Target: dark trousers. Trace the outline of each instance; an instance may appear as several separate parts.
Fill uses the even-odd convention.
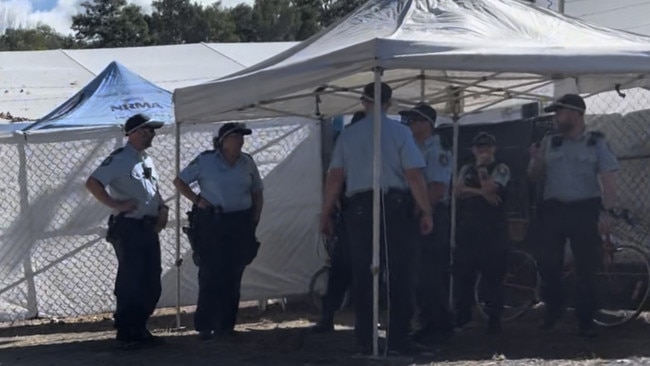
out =
[[[251,210],[219,214],[206,210],[199,210],[196,214],[200,216],[197,220],[197,245],[196,249],[200,258],[198,275],[199,291],[196,311],[194,318],[195,329],[200,332],[205,331],[214,331],[218,333],[226,333],[234,330],[239,306],[241,281],[245,267],[251,262],[257,252],[254,227]]]
[[[388,278],[390,309],[389,314],[388,347],[396,350],[407,346],[411,320],[413,313],[413,285],[416,266],[413,265],[417,254],[417,221],[413,214],[414,206],[410,193],[390,191],[383,195],[381,235],[381,264],[383,268],[388,258]],[[355,333],[358,346],[367,350],[371,349],[373,328],[372,309],[372,275],[370,270],[372,262],[372,227],[373,223],[372,210],[372,191],[355,195],[349,199],[345,214],[345,219],[349,239],[353,278],[353,296],[356,314]]]
[[[461,211],[457,232],[456,246],[453,260],[455,303],[459,325],[471,320],[472,307],[474,306],[474,292],[477,276],[480,272],[486,296],[486,310],[491,321],[499,321],[502,315],[504,303],[504,296],[503,281],[507,270],[509,249],[505,220],[479,216],[463,217]]]
[[[420,327],[428,332],[448,332],[453,329],[452,318],[449,306],[449,278],[450,256],[450,212],[447,206],[438,205],[434,213],[434,230],[430,235],[420,236],[421,241],[420,248],[419,269],[417,278],[416,297]]]
[[[350,258],[348,238],[344,222],[340,217],[336,223],[336,241],[334,244],[330,259],[330,267],[326,292],[322,299],[322,307],[321,322],[329,324],[333,323],[334,313],[341,308],[345,295],[352,283],[352,271]]]
[[[542,283],[541,290],[543,299],[547,305],[549,316],[558,316],[564,309],[565,304],[564,291],[561,279],[564,260],[564,251],[566,240],[570,240],[575,266],[576,277],[575,300],[576,314],[581,324],[587,324],[591,322],[597,309],[596,286],[596,275],[602,263],[602,243],[598,230],[598,224],[601,202],[599,198],[571,203],[561,203],[557,201],[547,201],[543,204],[540,217],[541,241],[538,245],[537,252],[537,257]]]
[[[158,235],[154,230],[154,219],[147,220],[124,218],[118,218],[115,224],[118,240],[112,243],[118,260],[118,267],[114,292],[117,304],[114,315],[115,325],[122,337],[137,337],[145,329],[147,320],[154,311],[161,294],[161,262],[160,245]]]

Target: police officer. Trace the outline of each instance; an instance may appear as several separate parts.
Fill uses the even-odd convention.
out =
[[[362,102],[366,112],[366,117],[343,131],[336,143],[326,182],[323,209],[321,217],[321,228],[326,235],[332,235],[332,223],[331,216],[345,181],[346,208],[344,214],[349,241],[353,275],[353,292],[356,314],[355,334],[360,353],[370,353],[372,349],[372,275],[370,269],[372,256],[373,158],[374,102],[381,103],[381,132],[382,166],[381,170],[382,222],[382,257],[387,258],[389,275],[390,300],[388,342],[388,351],[400,353],[413,351],[408,338],[412,313],[412,285],[414,280],[413,265],[416,256],[418,219],[414,214],[417,208],[422,233],[429,233],[433,227],[432,217],[422,170],[425,164],[409,130],[397,121],[388,118],[385,113],[390,104],[392,89],[382,82],[380,100],[374,101],[374,84],[367,84],[363,91]]]
[[[565,240],[570,241],[577,272],[575,296],[580,335],[591,337],[596,335],[593,319],[597,307],[596,298],[596,273],[602,261],[600,232],[606,235],[609,231],[608,211],[613,207],[615,199],[615,172],[619,170],[619,165],[615,156],[609,148],[603,134],[598,132],[587,132],[584,117],[586,106],[580,95],[566,94],[544,110],[548,112],[555,112],[558,133],[547,137],[530,148],[531,158],[529,166],[529,175],[532,180],[543,183],[543,201],[540,214],[541,233],[538,259],[542,284],[542,296],[546,306],[546,312],[541,328],[545,330],[551,329],[561,317],[564,311],[563,290],[560,277],[564,258]]]
[[[456,247],[454,253],[454,279],[456,299],[456,325],[462,327],[471,321],[471,311],[474,304],[474,288],[477,272],[481,274],[483,283],[486,287],[487,293],[486,305],[489,318],[487,332],[491,334],[500,332],[503,307],[503,281],[507,268],[507,259],[509,250],[506,221],[504,206],[505,190],[510,179],[510,171],[507,165],[499,162],[495,159],[496,139],[486,132],[480,132],[471,141],[474,162],[462,166],[459,171],[456,189],[458,196],[458,218]]]
[[[136,114],[127,120],[124,128],[128,141],[124,147],[116,150],[108,156],[87,180],[86,187],[96,199],[113,210],[113,214],[110,219],[107,239],[113,245],[118,261],[118,267],[114,293],[117,301],[117,306],[114,316],[115,326],[117,330],[117,339],[125,349],[135,349],[145,342],[158,341],[146,328],[146,322],[153,312],[161,294],[161,267],[160,246],[158,234],[166,225],[168,217],[168,209],[160,196],[158,184],[159,176],[155,168],[153,160],[145,152],[152,144],[156,130],[164,124],[151,120],[143,114]]]
[[[312,332],[319,333],[330,332],[334,330],[334,316],[337,310],[341,308],[347,291],[349,290],[352,279],[348,240],[343,218],[343,211],[345,203],[344,189],[342,190],[337,207],[334,211],[333,217],[335,234],[335,240],[333,244],[333,249],[330,255],[330,268],[328,272],[328,279],[326,292],[322,299],[321,317],[317,324],[312,328]],[[365,111],[358,111],[353,114],[350,124],[351,125],[365,118]]]
[[[414,335],[416,340],[421,340],[430,336],[443,339],[449,337],[453,330],[452,318],[448,304],[449,295],[447,290],[449,259],[449,241],[450,215],[448,203],[448,192],[452,174],[450,162],[451,158],[450,152],[442,148],[439,136],[434,133],[435,123],[437,116],[436,110],[424,103],[420,103],[410,110],[400,112],[403,122],[409,126],[426,162],[425,174],[435,226],[431,234],[421,236],[420,259],[416,290],[416,298],[420,328]]]
[[[263,204],[262,181],[254,160],[251,156],[242,152],[244,136],[253,133],[242,123],[226,123],[220,129],[214,140],[214,150],[205,151],[195,158],[174,180],[174,184],[181,194],[193,203],[191,229],[193,231],[195,256],[199,269],[199,292],[194,321],[196,329],[203,340],[211,339],[214,335],[223,336],[233,336],[239,304],[241,280],[245,268],[256,256],[259,245],[255,236],[255,231],[260,219]],[[195,194],[189,185],[197,181],[201,194]]]

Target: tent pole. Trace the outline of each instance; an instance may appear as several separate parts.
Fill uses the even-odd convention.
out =
[[[181,301],[181,267],[182,263],[181,254],[181,218],[180,195],[180,191],[176,189],[175,198],[175,213],[176,211],[175,240],[176,248],[175,253],[176,259],[175,263],[176,269],[176,328],[180,330],[181,328],[181,311],[180,307]],[[175,127],[175,176],[178,176],[180,172],[180,156],[181,134],[181,124],[176,120]]]
[[[559,13],[564,14],[565,12],[565,0],[558,0],[558,9]]]
[[[453,136],[452,157],[452,172],[453,176],[452,183],[451,208],[450,250],[449,257],[450,271],[453,267],[453,253],[456,246],[457,209],[456,188],[456,182],[458,179],[458,160],[460,123],[459,122],[461,110],[460,105],[460,95],[458,91],[454,91],[451,96],[453,98],[452,103]],[[453,272],[450,272],[449,283],[449,305],[452,310],[454,307],[453,301],[454,295],[454,286]]]
[[[373,157],[373,224],[372,229],[373,247],[371,271],[373,278],[373,356],[377,357],[379,353],[378,346],[378,339],[379,335],[377,326],[379,318],[378,304],[379,298],[380,239],[380,202],[381,194],[380,187],[381,165],[381,122],[382,118],[381,91],[382,70],[377,66],[374,70],[374,97],[373,112],[374,116]]]
[[[426,94],[425,85],[426,80],[425,77],[425,72],[426,71],[422,70],[420,72],[420,102],[423,103],[424,103],[426,98],[425,99]]]

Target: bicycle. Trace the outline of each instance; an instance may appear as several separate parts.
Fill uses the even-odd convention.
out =
[[[603,243],[603,268],[598,272],[599,298],[602,302],[594,320],[599,325],[605,327],[613,327],[625,324],[636,318],[642,312],[650,294],[650,258],[647,251],[641,245],[637,244],[639,240],[631,235],[624,235],[621,229],[619,233],[610,235]],[[538,291],[539,279],[536,261],[525,251],[517,249],[512,251],[508,270],[504,280],[505,296],[504,321],[510,321],[522,316],[539,301]],[[624,224],[633,229],[638,225],[638,221],[631,217],[629,210],[623,209],[612,212],[612,217],[620,221],[619,226]],[[475,288],[475,297],[477,306],[481,315],[487,319],[482,293],[481,279],[479,275]],[[576,276],[573,260],[570,256],[565,261],[562,277],[563,282],[568,282]]]
[[[309,287],[309,296],[310,302],[314,309],[320,312],[322,309],[322,297],[326,294],[331,266],[330,262],[333,251],[334,245],[337,245],[336,241],[336,237],[330,239],[322,237],[318,244],[317,248],[320,248],[322,243],[326,253],[326,257],[325,260],[326,264],[318,270],[312,276]],[[351,296],[349,288],[345,293],[342,303],[338,310],[340,311],[348,306],[351,301]],[[318,252],[320,257],[320,252]]]

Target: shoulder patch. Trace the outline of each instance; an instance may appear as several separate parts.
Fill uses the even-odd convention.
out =
[[[561,135],[553,135],[551,138],[551,147],[555,148],[561,146],[563,142],[563,139]]]
[[[255,160],[254,160],[253,156],[247,153],[243,153],[242,151],[242,155],[248,158],[250,162],[253,162],[251,163],[255,164]]]
[[[120,148],[119,148],[113,151],[109,156],[113,156],[118,154],[122,152],[125,149],[122,147]]]
[[[449,159],[446,153],[440,153],[438,159],[439,162],[441,166],[445,167],[449,165]]]
[[[594,130],[595,131],[590,131],[590,135],[596,138],[604,138],[605,136],[605,134],[604,133],[600,131]]]
[[[199,158],[200,157],[197,157],[193,159],[188,165],[189,166],[193,166],[198,164]]]
[[[499,164],[497,167],[497,172],[502,175],[504,175],[509,174],[509,168],[504,164]]]
[[[604,139],[605,137],[604,133],[603,133],[599,131],[590,131],[589,133],[589,137],[587,143],[588,146],[592,146],[596,145],[597,141],[601,139]]]
[[[103,160],[100,166],[108,166],[112,162],[113,158],[112,154]]]

